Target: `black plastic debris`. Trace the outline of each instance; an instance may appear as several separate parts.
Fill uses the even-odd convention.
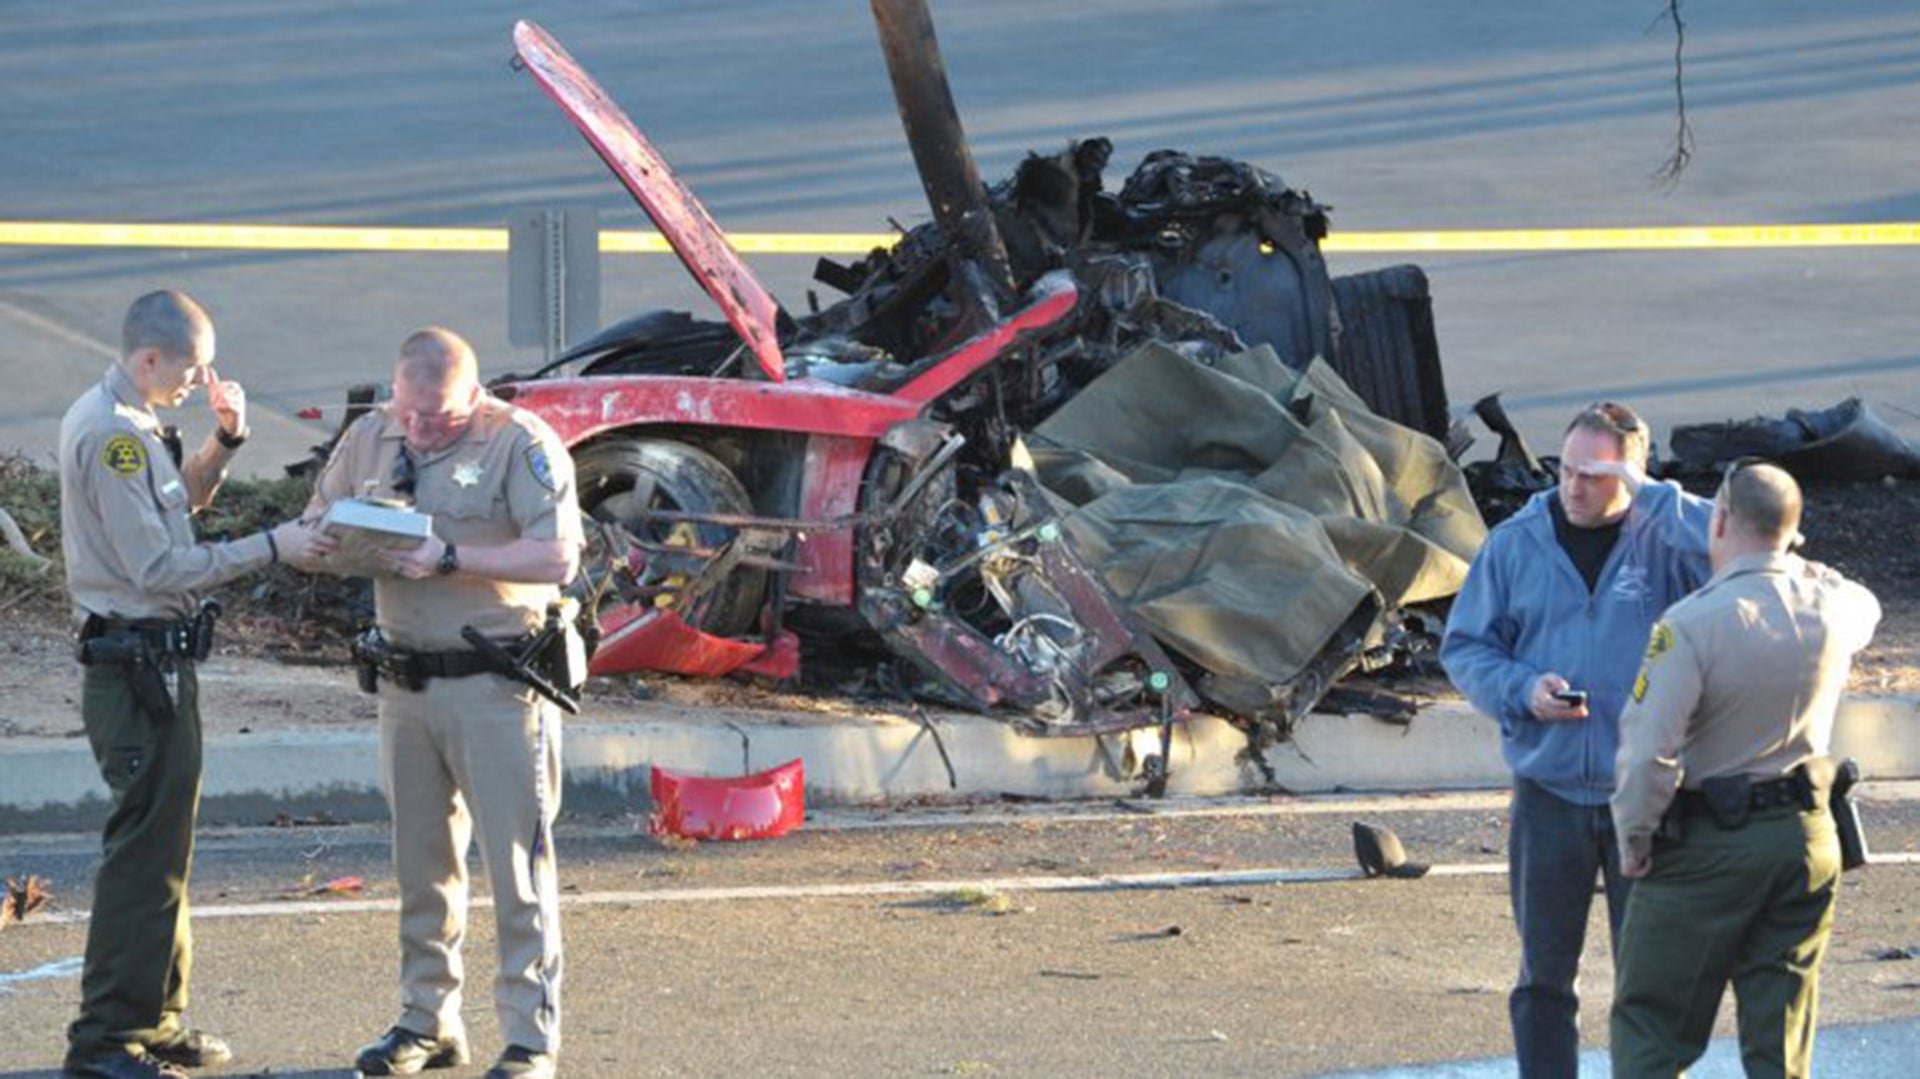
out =
[[[1410,862],[1400,840],[1395,833],[1386,828],[1353,822],[1352,829],[1356,857],[1361,868],[1368,878],[1380,876],[1415,880],[1426,875],[1431,867],[1427,864]]]
[[[1677,426],[1670,438],[1674,459],[1671,470],[1680,474],[1716,474],[1730,462],[1745,457],[1762,457],[1786,469],[1798,479],[1852,481],[1920,477],[1920,447],[1892,430],[1860,398],[1850,398],[1830,408],[1817,411],[1791,409],[1781,418],[1756,417],[1748,420]]]
[[[1497,393],[1481,398],[1472,406],[1474,414],[1501,440],[1493,460],[1473,462],[1462,468],[1469,488],[1489,527],[1512,515],[1535,493],[1553,487],[1557,480],[1554,459],[1535,456],[1507,415]]]

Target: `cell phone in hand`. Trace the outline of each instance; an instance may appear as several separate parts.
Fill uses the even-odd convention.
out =
[[[1583,690],[1568,689],[1552,693],[1552,697],[1557,701],[1565,705],[1578,708],[1585,707],[1588,703],[1588,692]]]

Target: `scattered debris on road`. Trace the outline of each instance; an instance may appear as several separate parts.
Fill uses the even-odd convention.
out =
[[[52,894],[47,882],[39,876],[29,875],[22,878],[7,877],[4,898],[0,898],[0,930],[15,922],[22,922],[51,902]]]

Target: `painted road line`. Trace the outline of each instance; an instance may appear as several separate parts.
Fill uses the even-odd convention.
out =
[[[1920,246],[1920,222],[1664,226],[1613,228],[1387,231],[1335,233],[1321,241],[1327,252],[1434,254],[1539,251],[1622,251],[1890,246]],[[508,250],[508,230],[501,228],[368,227],[253,224],[192,224],[0,221],[0,245],[21,246],[262,250],[496,253]],[[739,233],[727,234],[736,249],[746,254],[859,255],[894,244],[896,233]],[[601,232],[600,249],[608,253],[665,254],[671,250],[664,238],[652,231],[617,230]]]
[[[76,977],[81,974],[84,963],[83,957],[75,956],[48,962],[28,970],[16,972],[0,972],[0,994],[8,993],[10,985],[55,978]]]
[[[1356,867],[1334,868],[1275,868],[1217,872],[1008,877],[936,881],[901,881],[612,891],[561,895],[561,905],[579,907],[776,900],[953,896],[958,893],[1093,893],[1223,887],[1281,886],[1363,880],[1365,874]],[[193,906],[195,919],[284,917],[332,913],[397,913],[398,899],[361,900],[339,899]],[[1505,861],[1435,864],[1428,875],[1439,877],[1495,876],[1507,873]],[[85,923],[90,912],[77,911],[36,915],[24,926]],[[1920,865],[1920,852],[1872,856],[1874,865]],[[489,897],[474,897],[473,907],[492,906]]]

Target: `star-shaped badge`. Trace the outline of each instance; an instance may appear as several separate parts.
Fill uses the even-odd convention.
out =
[[[454,468],[452,474],[452,481],[461,488],[469,488],[477,484],[480,480],[482,473],[479,463],[474,461],[468,461],[457,464]]]

